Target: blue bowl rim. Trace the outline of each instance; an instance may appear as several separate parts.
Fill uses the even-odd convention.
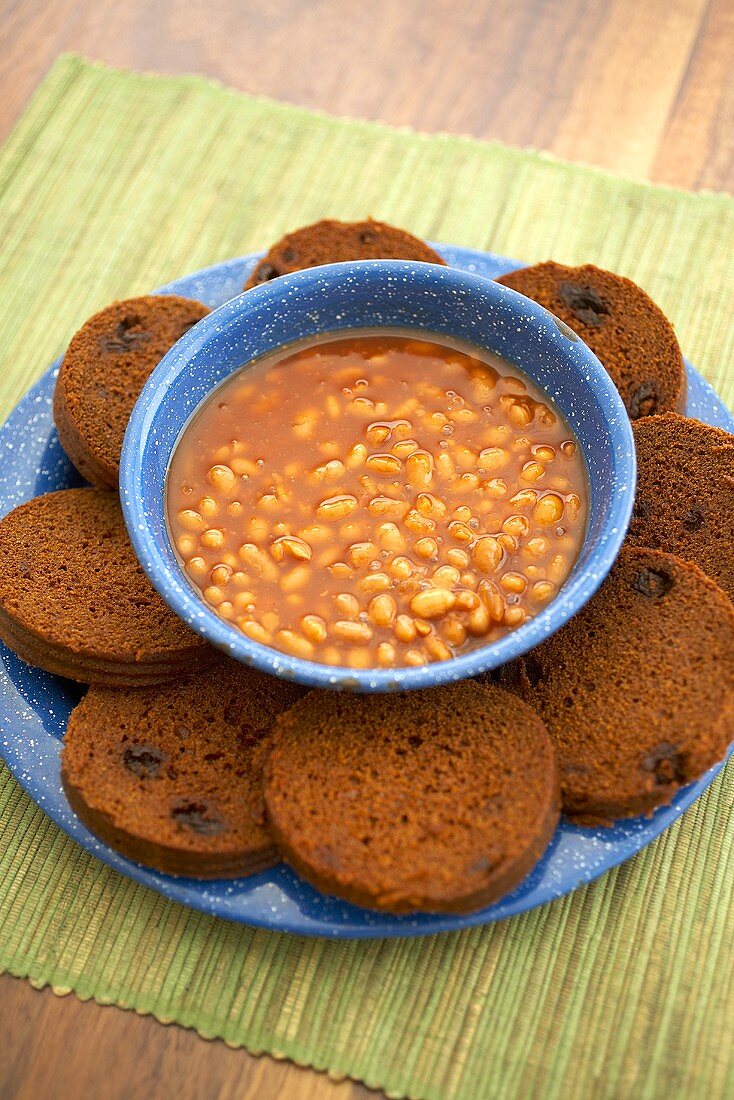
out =
[[[120,465],[120,496],[124,518],[134,549],[151,582],[171,608],[195,630],[223,652],[266,673],[318,688],[370,692],[417,690],[466,679],[496,667],[522,655],[576,614],[600,586],[616,559],[630,520],[634,497],[636,466],[632,429],[619,393],[594,353],[573,333],[570,339],[556,317],[535,302],[492,280],[448,266],[395,260],[371,260],[327,265],[287,274],[229,299],[186,332],[151,373],[133,410],[124,439]],[[181,570],[169,565],[154,533],[140,487],[148,484],[144,474],[145,446],[173,379],[179,375],[225,321],[232,322],[247,304],[279,299],[293,291],[328,279],[396,277],[401,275],[447,283],[468,292],[493,293],[520,303],[525,321],[530,317],[567,352],[569,342],[581,357],[587,373],[585,384],[591,386],[603,411],[620,465],[603,529],[608,534],[594,550],[585,568],[570,576],[559,594],[532,620],[498,640],[452,660],[416,667],[350,669],[302,659],[253,641],[220,618],[199,597]],[[181,424],[174,447],[188,422],[216,387],[212,387]],[[165,483],[159,501],[165,524]]]

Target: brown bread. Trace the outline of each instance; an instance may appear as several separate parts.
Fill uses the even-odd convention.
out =
[[[97,489],[83,488],[57,491],[22,504],[0,521],[0,639],[27,663],[82,682],[126,686],[158,683],[190,674],[212,662],[217,651],[185,625],[163,601],[144,574],[127,536],[117,496]]]
[[[630,280],[592,265],[569,267],[550,261],[502,275],[497,281],[534,300],[568,324],[595,353],[613,380],[632,420],[652,414],[685,409],[686,393],[685,369],[680,349],[671,324],[659,308],[643,290]]]
[[[695,562],[734,600],[734,436],[720,429],[674,414],[645,418],[634,425],[638,469],[635,505],[627,540],[629,545],[644,546],[666,551]]]
[[[422,241],[405,231],[384,223],[370,219],[361,222],[347,223],[334,220],[323,220],[288,234],[275,243],[256,266],[245,285],[245,290],[290,272],[336,262],[372,259],[399,259],[419,261],[444,265],[445,261],[431,248]]]
[[[418,911],[467,912],[489,904],[512,890],[528,873],[546,849],[559,817],[558,780],[554,751],[542,722],[530,708],[502,690],[465,682],[441,688],[398,695],[354,695],[312,692],[276,721],[272,750],[265,767],[265,800],[271,829],[284,858],[317,889],[363,906],[398,913]]]
[[[155,295],[115,302],[90,318],[73,337],[62,363],[55,387],[53,410],[55,423],[61,444],[73,464],[88,481],[102,488],[117,488],[120,454],[125,431],[133,407],[147,379],[164,355],[184,333],[210,311],[202,303],[177,296]]]
[[[220,656],[215,666],[185,683],[152,689],[114,690],[93,687],[71,715],[62,752],[62,781],[73,810],[96,835],[131,859],[172,874],[209,878],[252,874],[277,862],[277,854],[265,824],[261,774],[266,739],[275,715],[293,703],[302,693],[301,689]]]
[[[599,591],[567,625],[531,652],[502,670],[502,681],[536,709],[546,723],[558,752],[564,813],[580,824],[608,824],[615,819],[646,813],[670,801],[674,794],[723,757],[734,734],[734,609],[724,593],[695,564],[649,549],[625,549]]]

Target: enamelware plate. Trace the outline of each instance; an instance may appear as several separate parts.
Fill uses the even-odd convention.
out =
[[[609,829],[581,828],[562,821],[545,856],[524,882],[501,902],[467,916],[441,915],[398,917],[367,911],[321,895],[284,866],[248,878],[205,882],[169,876],[136,865],[97,840],[72,813],[60,783],[61,744],[70,711],[85,691],[81,686],[27,666],[0,644],[0,752],[13,775],[45,813],[76,842],[119,872],[175,901],[223,918],[276,931],[341,938],[358,938],[418,935],[465,928],[513,916],[564,895],[640,851],[668,827],[701,795],[724,765],[718,764],[650,818],[629,819]],[[0,431],[0,516],[35,495],[83,484],[60,448],[53,425],[51,407],[58,360],[21,400]],[[215,308],[239,293],[259,254],[222,263],[170,283],[161,291],[196,298]],[[734,419],[710,387],[688,363],[688,415],[734,432]],[[491,279],[520,265],[497,255],[438,245],[448,264]]]

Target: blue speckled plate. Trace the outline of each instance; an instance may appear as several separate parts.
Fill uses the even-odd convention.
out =
[[[457,929],[498,920],[535,907],[560,896],[593,879],[645,847],[687,809],[718,774],[721,764],[680,792],[671,805],[658,810],[651,818],[630,819],[610,829],[584,829],[562,822],[544,858],[518,889],[499,903],[468,916],[393,917],[363,910],[320,895],[283,866],[246,879],[202,882],[159,874],[133,863],[98,841],[78,820],[69,807],[60,782],[61,743],[69,713],[84,691],[76,684],[28,667],[0,644],[0,752],[14,776],[36,802],[71,838],[116,870],[175,901],[225,918],[274,930],[332,937],[370,937],[417,935]],[[60,449],[52,423],[51,406],[54,382],[58,367],[56,362],[23,398],[0,431],[0,516],[33,496],[82,483]],[[239,292],[258,255],[227,262],[183,278],[164,287],[163,291],[198,298],[214,308]],[[734,421],[709,385],[688,365],[688,414],[734,432]],[[499,256],[458,248],[437,246],[450,264],[490,279],[519,265]]]

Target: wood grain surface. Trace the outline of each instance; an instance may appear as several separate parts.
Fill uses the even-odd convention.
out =
[[[115,65],[165,73],[199,73],[241,89],[348,116],[373,118],[429,131],[442,130],[548,149],[564,157],[687,188],[734,189],[734,1],[725,0],[371,0],[115,0],[0,0],[0,140],[5,136],[57,55],[71,49]],[[0,1060],[0,1098],[18,1100],[89,1097],[132,1100],[174,1096],[179,1100],[355,1100],[377,1095],[359,1084],[330,1081],[326,1076],[200,1039],[195,1033],[116,1009],[35,991],[27,982],[0,976],[0,1029],[4,1056]]]

